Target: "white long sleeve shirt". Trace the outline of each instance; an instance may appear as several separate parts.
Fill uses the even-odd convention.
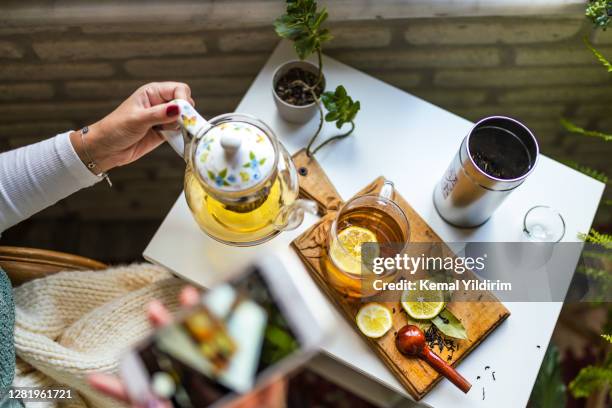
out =
[[[66,132],[49,139],[27,146],[0,154],[0,233],[12,226],[73,193],[81,189],[93,185],[101,179],[93,174],[84,164],[78,156],[71,143],[69,137],[70,132]]]

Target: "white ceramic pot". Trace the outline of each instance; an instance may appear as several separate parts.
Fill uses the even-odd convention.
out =
[[[318,112],[318,108],[315,102],[307,105],[299,106],[290,104],[281,99],[275,91],[277,82],[285,73],[294,68],[299,68],[305,71],[318,75],[318,66],[306,61],[294,60],[285,63],[279,66],[274,72],[272,84],[272,92],[275,103],[282,118],[289,122],[296,123],[306,123]],[[323,75],[322,83],[324,91],[325,88],[325,77]]]

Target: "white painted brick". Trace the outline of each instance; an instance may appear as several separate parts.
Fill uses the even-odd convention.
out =
[[[110,77],[114,71],[111,65],[104,63],[52,63],[44,64],[22,63],[2,63],[0,66],[0,80],[27,80],[66,79]]]
[[[237,95],[233,96],[226,96],[196,97],[195,100],[197,110],[204,116],[209,118],[217,115],[234,111],[239,103],[242,97],[241,95]],[[271,95],[270,97],[270,102],[273,102]]]
[[[106,100],[104,101],[84,101],[44,103],[40,102],[34,103],[23,103],[16,102],[0,104],[0,122],[22,120],[73,120],[84,125],[83,120],[97,120],[109,113],[120,104],[120,100]]]
[[[125,67],[126,71],[131,75],[135,77],[148,78],[158,78],[181,77],[185,78],[194,77],[204,77],[216,75],[237,75],[256,74],[261,68],[268,56],[263,54],[261,55],[228,56],[184,59],[137,59],[126,62]]]
[[[578,34],[583,24],[583,19],[569,19],[551,20],[516,18],[506,19],[499,18],[481,19],[451,19],[440,18],[436,19],[412,20],[406,23],[407,27],[403,34],[406,42],[416,45],[439,44],[489,44],[498,43],[515,44],[549,42],[562,40],[570,38]]]
[[[444,107],[449,106],[469,106],[478,105],[484,102],[488,93],[483,90],[454,90],[450,92],[444,89],[413,89],[411,93],[434,104]]]
[[[98,59],[141,57],[148,56],[197,55],[206,53],[207,49],[202,37],[193,36],[183,37],[177,35],[145,39],[94,40],[56,41],[35,42],[32,46],[35,52],[41,59],[54,61],[61,60],[75,60]]]
[[[69,81],[64,84],[65,94],[72,98],[86,99],[120,98],[128,96],[141,86],[148,82],[141,80],[102,80],[97,81],[89,80],[81,81]],[[183,82],[189,84],[193,97],[217,95],[223,96],[234,95],[243,95],[246,90],[252,81],[252,77],[210,77],[201,79],[187,78]]]
[[[31,122],[10,123],[6,124],[4,123],[0,124],[0,139],[7,138],[14,138],[21,137],[36,138],[40,140],[54,136],[59,133],[74,129],[74,123],[70,121],[44,121],[40,122],[30,121]]]
[[[355,25],[344,27],[329,27],[334,38],[329,42],[323,45],[325,49],[350,48],[367,48],[384,47],[389,45],[392,37],[391,32],[387,27],[372,27]]]
[[[564,112],[565,106],[560,104],[522,104],[512,105],[486,104],[481,106],[467,107],[460,106],[448,108],[453,112],[474,121],[487,116],[500,115],[513,117],[518,119],[531,118],[551,118],[558,119]]]
[[[374,72],[370,71],[369,74],[387,83],[402,89],[412,88],[418,86],[422,81],[422,77],[420,73],[403,71],[399,72],[388,72],[384,71],[378,72]]]
[[[18,59],[24,56],[24,52],[22,48],[16,44],[8,41],[0,41],[0,59]]]
[[[612,100],[612,88],[605,86],[587,87],[565,86],[563,87],[560,86],[556,87],[534,87],[526,89],[508,91],[499,96],[500,103],[536,103],[540,102],[544,103],[555,102],[591,102],[595,100],[606,101]]]
[[[612,45],[612,30],[609,29],[605,31],[600,29],[596,30],[593,35],[592,42],[595,44]]]
[[[602,104],[597,103],[593,104],[580,104],[576,111],[576,116],[579,117],[597,118],[598,117],[612,117],[612,104]]]
[[[12,84],[0,84],[0,101],[27,100],[40,100],[49,99],[54,96],[54,89],[52,85],[47,83],[16,83]]]
[[[493,87],[512,88],[527,86],[558,85],[574,84],[583,85],[603,83],[607,82],[610,77],[607,72],[599,67],[577,67],[533,68],[510,67],[506,68],[479,69],[471,70],[442,70],[435,73],[434,84],[446,87],[482,87],[489,88]]]
[[[474,47],[464,48],[460,47],[444,48],[424,48],[420,47],[406,50],[380,50],[331,52],[330,55],[348,64],[360,69],[396,69],[409,68],[432,67],[442,68],[447,67],[480,67],[495,66],[499,64],[501,60],[500,51],[494,47]]]
[[[580,41],[570,44],[562,44],[551,46],[517,47],[515,51],[516,64],[529,66],[560,65],[595,65],[600,64],[589,49]],[[612,47],[600,47],[599,50],[605,55],[612,56]]]
[[[607,133],[612,134],[612,117],[608,117],[606,118],[601,118],[598,122],[595,130],[599,130]],[[606,150],[610,152],[610,149],[609,148]]]
[[[272,28],[271,26],[268,30],[248,31],[236,31],[221,35],[218,41],[219,49],[224,52],[234,52],[238,51],[242,52],[263,51],[271,51],[280,40]]]
[[[30,26],[21,25],[17,26],[0,26],[0,35],[32,34],[43,33],[59,33],[64,32],[68,30],[68,26],[64,25],[58,25],[48,26],[40,25]]]
[[[80,28],[84,34],[160,34],[173,33],[182,34],[205,30],[210,28],[204,23],[193,22],[178,24],[160,22],[155,24],[128,23],[120,24],[92,24],[82,25]]]

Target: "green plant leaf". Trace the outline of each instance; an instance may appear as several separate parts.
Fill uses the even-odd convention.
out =
[[[227,172],[228,172],[227,168],[225,168],[219,172],[219,176],[223,179],[227,176]]]
[[[603,133],[598,131],[586,130],[576,125],[567,119],[565,118],[561,118],[560,122],[563,127],[568,131],[572,133],[580,134],[585,136],[601,138],[605,141],[612,141],[612,134]]]
[[[207,171],[208,177],[213,180],[217,177],[215,175],[212,171],[208,170],[210,171]]]
[[[559,358],[559,354],[555,346],[552,343],[547,350],[538,374],[529,402],[528,406],[532,408],[557,408],[566,406],[566,390],[561,375]]]
[[[446,308],[437,316],[430,320],[444,335],[455,338],[462,339],[467,339],[468,337],[465,328],[459,319]]]
[[[584,38],[584,42],[589,50],[590,50],[599,61],[607,70],[607,72],[612,73],[612,64],[605,58],[601,52],[596,49],[588,40],[585,36]]]
[[[601,334],[601,337],[608,341],[610,343],[612,343],[612,334]]]
[[[254,160],[256,157],[253,151],[250,151],[249,154],[249,158],[252,160]]]
[[[340,85],[333,92],[329,91],[324,93],[321,98],[323,104],[328,112],[325,117],[325,120],[329,122],[336,122],[337,128],[341,128],[345,123],[353,122],[360,107],[360,101],[354,101],[348,94],[344,86]]]
[[[612,235],[608,234],[600,233],[592,228],[588,234],[581,233],[579,236],[580,239],[586,242],[596,244],[608,249],[612,249]]]
[[[596,366],[589,366],[582,368],[576,378],[569,384],[569,388],[572,394],[575,398],[585,398],[595,391],[604,387],[604,386],[612,384],[612,366],[606,366],[602,367]]]
[[[601,28],[605,31],[609,25],[611,20],[610,16],[612,9],[612,0],[590,0],[587,4],[585,15],[591,20],[596,28]]]
[[[306,36],[294,41],[294,48],[300,59],[303,60],[313,53],[317,47],[318,43],[316,38],[313,36]]]
[[[303,28],[299,21],[292,16],[284,15],[275,20],[274,25],[275,30],[277,34],[282,38],[293,40],[304,34]]]
[[[259,160],[259,165],[263,165],[265,163],[266,159],[267,158],[263,158]]]
[[[328,12],[324,7],[321,11],[317,11],[317,3],[312,0],[288,0],[286,6],[286,13],[275,20],[274,25],[275,31],[281,38],[285,38],[294,42],[294,48],[299,58],[303,60],[316,51],[320,52],[321,44],[331,39],[332,37],[329,30],[321,27],[328,17]]]

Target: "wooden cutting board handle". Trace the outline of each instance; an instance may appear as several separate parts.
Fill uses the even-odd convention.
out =
[[[313,200],[318,204],[320,215],[324,215],[331,211],[338,211],[342,204],[342,199],[322,168],[314,157],[310,157],[306,154],[306,150],[302,149],[293,155],[292,157],[298,173],[300,189],[300,195],[305,198]]]

